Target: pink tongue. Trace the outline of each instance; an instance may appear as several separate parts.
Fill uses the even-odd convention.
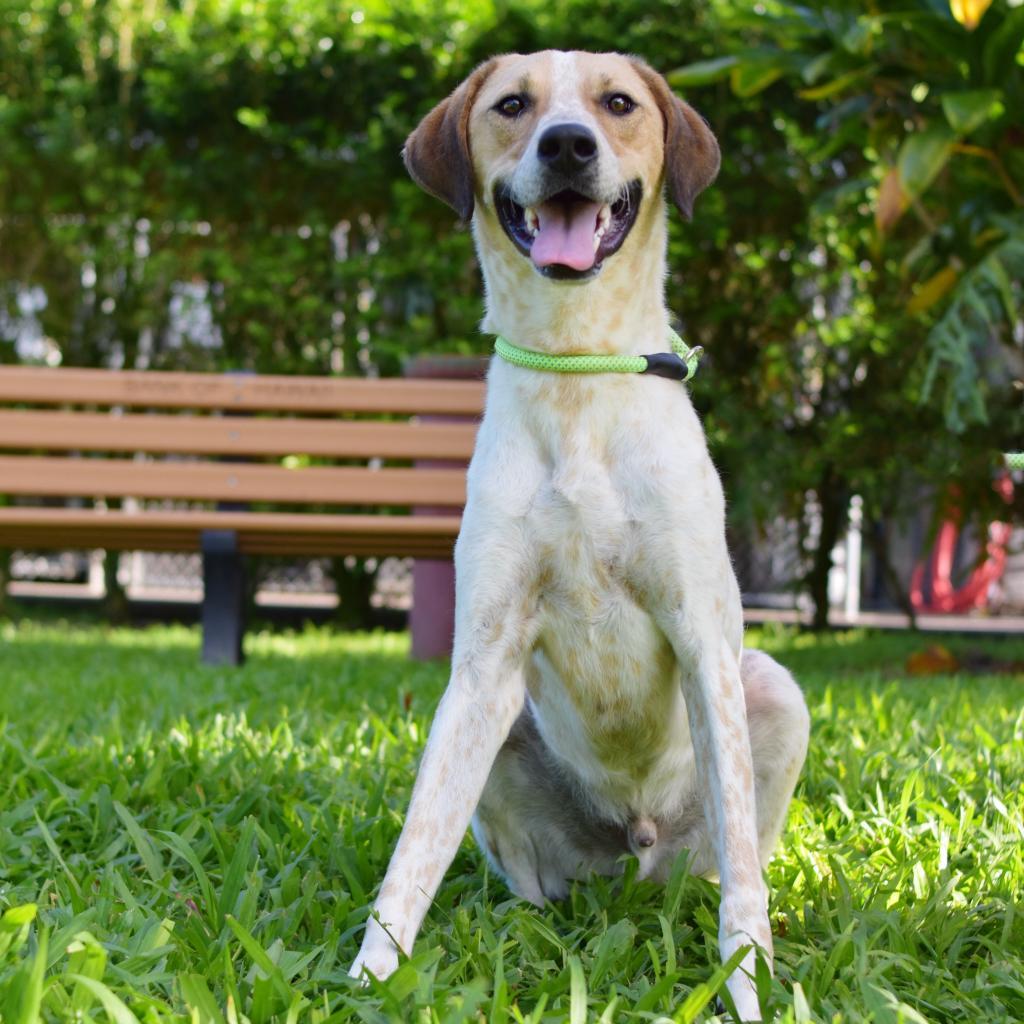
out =
[[[586,270],[593,266],[596,254],[594,239],[601,204],[594,202],[574,202],[570,204],[549,201],[536,208],[540,228],[534,239],[529,255],[538,268],[558,263],[578,270]]]

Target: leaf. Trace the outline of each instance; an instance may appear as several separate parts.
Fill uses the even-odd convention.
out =
[[[248,930],[235,918],[228,915],[225,920],[254,963],[270,982],[278,993],[286,1002],[290,1000],[292,991],[285,980],[278,966]]]
[[[1002,113],[1002,91],[997,89],[986,89],[943,94],[941,100],[944,112],[951,127],[960,135],[967,135],[985,122]]]
[[[161,859],[148,835],[128,809],[118,801],[114,801],[114,809],[122,821],[133,842],[147,872],[154,882],[158,882],[162,879],[164,872]]]
[[[0,931],[15,931],[35,920],[37,915],[37,905],[30,903],[13,907],[5,911],[0,919]]]
[[[793,987],[793,1008],[795,1024],[812,1024],[813,1020],[807,999],[802,987],[799,982],[794,982]]]
[[[81,891],[77,881],[63,858],[55,841],[49,829],[36,810],[32,811],[44,842],[51,854],[60,866],[70,883],[76,894],[81,897]]]
[[[668,83],[675,88],[680,88],[708,84],[726,78],[732,68],[738,64],[740,57],[734,55],[708,60],[695,62],[670,72],[666,76]]]
[[[950,0],[950,8],[954,19],[970,31],[975,30],[993,0]]]
[[[925,312],[942,299],[955,285],[959,275],[956,269],[951,266],[946,266],[917,288],[906,307],[908,314],[915,315]]]
[[[911,135],[904,140],[899,153],[897,164],[903,189],[911,199],[921,197],[944,167],[951,153],[955,137],[948,128],[936,126]]]
[[[233,912],[244,883],[247,866],[253,851],[253,841],[255,833],[255,820],[249,816],[244,823],[236,844],[233,856],[224,874],[218,910],[221,917]]]
[[[183,1001],[198,1017],[198,1024],[224,1024],[224,1017],[203,976],[198,974],[186,973],[179,978]]]
[[[840,41],[844,50],[851,54],[858,55],[868,54],[872,46],[874,36],[880,32],[879,19],[873,17],[861,16],[842,35]]]
[[[258,131],[266,128],[268,121],[267,110],[248,107],[241,107],[236,110],[236,117],[239,123],[246,127]]]
[[[798,97],[809,100],[817,100],[826,98],[843,91],[863,78],[877,71],[877,65],[870,65],[846,73],[819,86],[816,86],[798,91]]]
[[[786,69],[785,63],[773,58],[740,64],[732,69],[731,76],[731,86],[733,91],[737,96],[745,98],[753,96],[765,89],[781,77]]]
[[[102,980],[106,967],[107,957],[105,949],[90,932],[83,931],[76,934],[66,948],[69,955],[67,973],[89,978],[97,981]],[[87,1010],[92,1002],[89,991],[77,983],[72,994],[71,1007],[77,1014]]]
[[[636,932],[635,927],[630,920],[623,918],[611,925],[603,934],[597,944],[593,961],[590,966],[590,979],[593,986],[598,986],[611,965],[619,962],[633,944]]]
[[[585,1024],[587,1016],[587,987],[582,966],[578,957],[572,954],[569,958],[570,986],[570,1005],[569,1024]]]
[[[167,845],[187,862],[192,869],[202,892],[203,905],[202,910],[210,923],[214,923],[214,918],[218,905],[214,889],[205,870],[191,846],[175,832],[166,830],[159,833]]]
[[[879,187],[875,216],[876,226],[880,234],[886,234],[901,217],[908,204],[908,198],[902,185],[898,168],[892,166],[886,173]]]
[[[48,935],[44,929],[39,935],[35,952],[29,965],[21,987],[19,1011],[13,1019],[14,1024],[36,1024],[40,1019],[40,1011],[42,1003],[44,978],[48,953]]]
[[[1002,85],[1005,78],[1012,72],[1018,54],[1024,44],[1024,6],[1019,6],[1007,13],[1002,22],[989,37],[985,43],[982,60],[985,81],[992,84]]]
[[[934,644],[922,650],[916,651],[909,655],[905,663],[905,672],[911,676],[920,676],[954,674],[960,668],[960,662],[947,647],[939,644]]]
[[[670,996],[679,979],[678,975],[666,974],[647,990],[635,1004],[633,1008],[635,1014],[645,1013],[651,1010]]]
[[[931,402],[940,373],[944,385],[943,406],[947,428],[954,433],[961,433],[970,425],[983,425],[988,422],[986,377],[999,376],[1008,378],[1012,371],[1008,351],[1004,363],[988,345],[996,330],[1005,330],[1018,316],[1012,286],[1007,284],[1024,276],[1024,221],[1007,219],[1003,222],[1008,235],[976,265],[963,273],[943,314],[931,329],[928,338],[929,359],[920,391],[919,404]]]
[[[740,966],[744,958],[750,951],[750,946],[740,946],[733,953],[727,962],[717,967],[708,980],[695,986],[676,1012],[675,1020],[688,1024],[694,1021],[701,1010],[721,991],[727,980],[736,970],[743,970]]]
[[[108,1016],[114,1024],[139,1024],[138,1018],[134,1014],[120,998],[111,991],[109,987],[102,982],[82,975],[74,974],[69,974],[68,978],[85,987],[100,1001],[106,1011]]]
[[[812,85],[826,75],[837,61],[838,55],[833,51],[827,51],[809,58],[801,70],[801,77],[808,85]]]

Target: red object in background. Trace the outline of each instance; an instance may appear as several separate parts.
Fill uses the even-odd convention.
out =
[[[412,658],[419,660],[447,657],[451,653],[454,630],[455,583],[454,563],[450,560],[415,559],[413,563],[413,598],[409,618]],[[406,366],[404,376],[422,379],[483,379],[489,362],[489,357],[428,356],[413,359]],[[417,467],[451,468],[465,464],[435,460],[416,460]],[[450,513],[451,509],[416,505],[412,514]],[[422,416],[422,422],[465,422],[465,417]]]
[[[916,611],[928,613],[962,613],[986,607],[991,586],[1001,578],[1005,570],[1008,544],[1013,529],[1009,523],[995,521],[989,524],[985,549],[986,558],[970,575],[962,587],[956,588],[951,580],[956,546],[960,531],[959,515],[954,512],[954,517],[942,523],[930,556],[916,566],[912,575],[910,593],[911,602]],[[994,483],[995,490],[1010,504],[1013,496],[1013,484],[1009,474],[1002,473]]]

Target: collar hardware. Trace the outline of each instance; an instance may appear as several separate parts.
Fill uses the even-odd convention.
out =
[[[665,352],[642,356],[647,362],[646,368],[640,372],[683,382],[688,381],[695,371],[696,365],[692,371],[688,363],[679,355],[674,352]],[[690,351],[695,353],[698,360],[701,349]]]

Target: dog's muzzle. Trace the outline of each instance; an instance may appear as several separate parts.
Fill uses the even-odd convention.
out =
[[[544,130],[537,144],[536,157],[543,170],[543,198],[530,204],[520,203],[508,184],[499,181],[494,190],[495,206],[503,228],[517,249],[531,260],[539,272],[548,277],[561,280],[584,280],[596,275],[606,259],[618,250],[635,222],[643,193],[640,179],[625,184],[611,199],[598,195],[594,187],[598,156],[598,142],[592,131],[582,124],[568,122],[550,126]]]

